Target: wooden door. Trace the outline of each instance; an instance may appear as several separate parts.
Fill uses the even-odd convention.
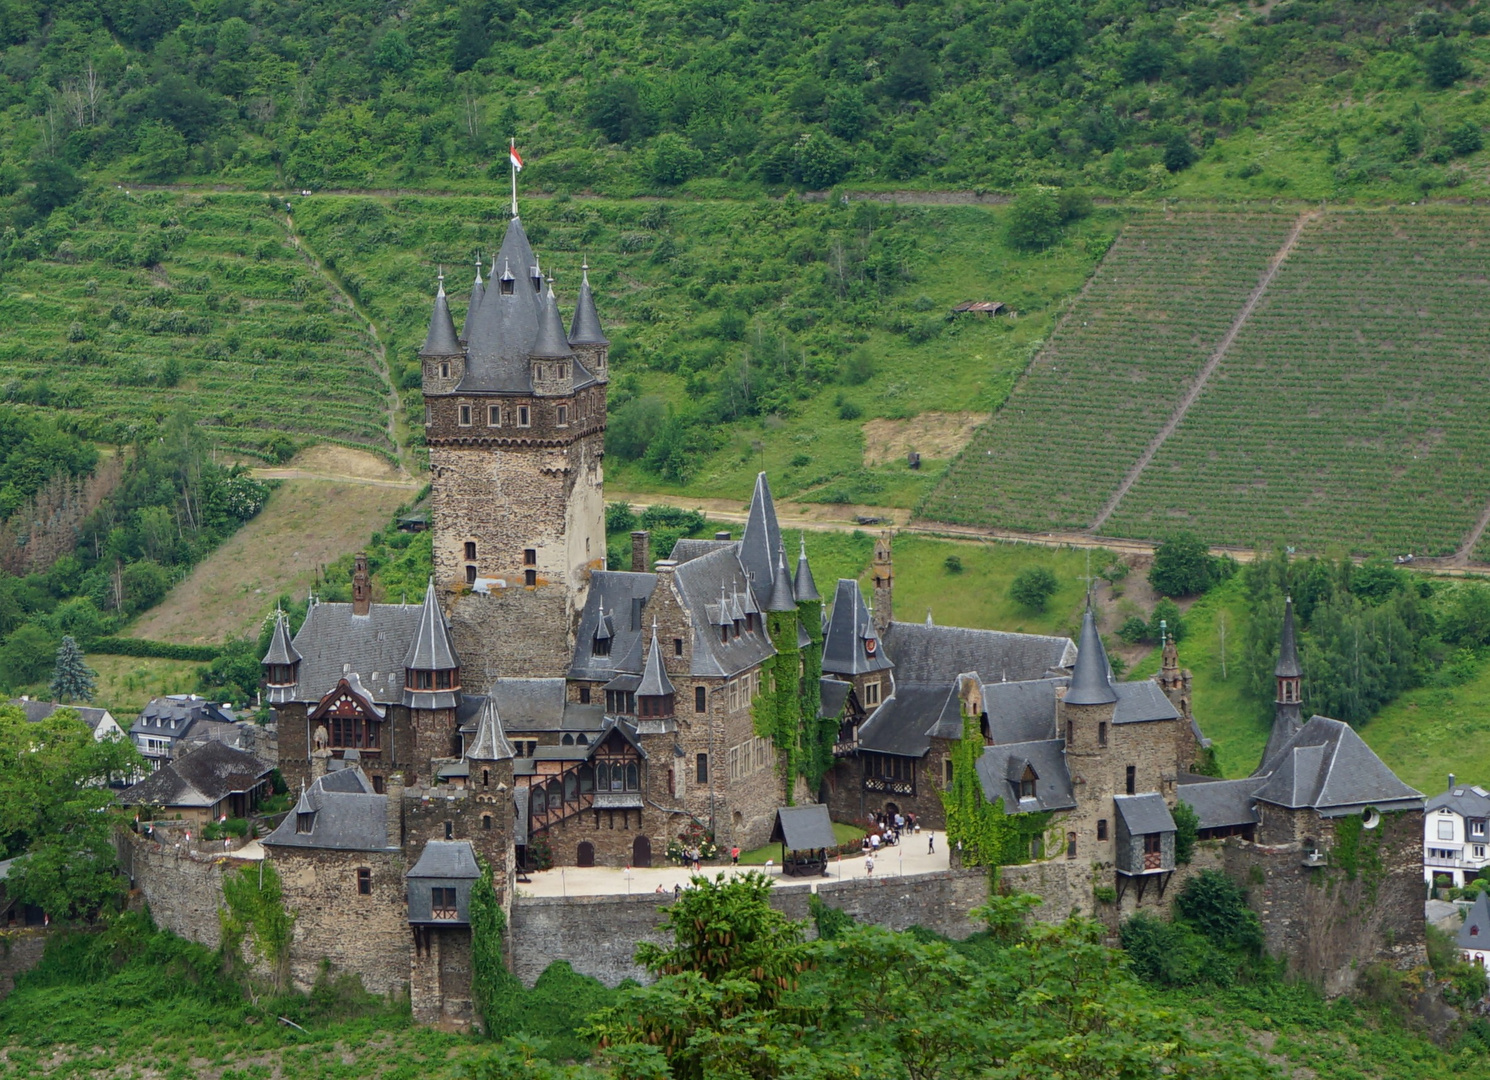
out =
[[[585,841],[578,844],[577,855],[577,865],[580,867],[593,867],[595,864],[595,855],[593,842]]]
[[[633,842],[632,866],[643,868],[651,866],[651,847],[649,838],[644,835],[638,835]]]

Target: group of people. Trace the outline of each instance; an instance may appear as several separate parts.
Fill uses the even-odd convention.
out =
[[[866,857],[865,864],[866,874],[873,874],[875,855],[881,848],[900,843],[906,834],[921,832],[921,828],[914,813],[904,814],[897,812],[872,811],[868,818],[869,827],[860,849]],[[934,833],[928,840],[934,845]]]

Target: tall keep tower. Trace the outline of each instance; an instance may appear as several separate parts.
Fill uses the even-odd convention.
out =
[[[500,599],[504,636],[530,639],[531,646],[518,659],[500,652],[476,658],[479,667],[504,675],[558,675],[571,645],[572,629],[584,602],[591,570],[604,568],[603,442],[608,351],[586,275],[574,317],[574,334],[566,333],[550,279],[545,279],[518,217],[513,216],[484,287],[471,292],[475,310],[465,313],[466,342],[457,337],[442,282],[421,353],[426,433],[432,476],[433,561],[437,587],[447,596],[473,592]],[[456,626],[487,621],[458,600],[451,617]]]
[[[893,619],[893,582],[892,531],[884,529],[875,541],[872,565],[874,622],[882,633]]]

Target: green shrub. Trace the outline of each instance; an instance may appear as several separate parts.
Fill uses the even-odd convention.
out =
[[[861,407],[852,402],[845,401],[838,407],[838,415],[840,419],[848,421],[856,420],[862,417],[863,413]]]
[[[947,572],[955,575],[963,573],[964,567],[962,560],[958,555],[948,555],[944,561],[944,566]]]
[[[1025,569],[1016,575],[1010,586],[1009,595],[1015,602],[1032,611],[1043,612],[1052,596],[1058,591],[1059,584],[1054,574],[1049,568],[1042,566],[1035,566]]]

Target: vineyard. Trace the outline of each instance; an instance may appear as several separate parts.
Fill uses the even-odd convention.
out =
[[[1181,523],[1217,542],[1251,545],[1342,545],[1354,551],[1443,555],[1456,551],[1490,497],[1490,395],[1485,352],[1490,331],[1490,218],[1480,212],[1401,210],[1329,214],[1310,225],[1197,402],[1105,526],[1118,535],[1160,535]]]
[[[1173,410],[1295,223],[1288,214],[1199,213],[1140,216],[1128,225],[1081,296],[991,423],[978,433],[922,508],[923,516],[936,520],[1039,530],[1086,527]]]
[[[1201,393],[1100,531],[1115,536],[1161,537],[1179,528],[1193,529],[1215,544],[1345,546],[1353,551],[1444,555],[1459,548],[1490,498],[1490,395],[1482,347],[1490,337],[1490,216],[1446,207],[1329,212],[1311,221]],[[1284,218],[1232,217],[1227,232],[1216,231],[1216,215],[1145,219],[1126,231],[1027,377],[940,485],[922,512],[930,518],[1029,528],[1088,527],[1169,415],[1182,392],[1236,315],[1289,224]]]
[[[124,441],[178,408],[187,408],[224,449],[266,458],[285,458],[303,437],[359,444],[391,453],[386,416],[388,390],[371,337],[346,300],[295,250],[264,197],[237,195],[190,197],[99,188],[16,240],[0,284],[0,321],[7,329],[0,347],[0,398],[64,410],[81,433],[103,441]]]

